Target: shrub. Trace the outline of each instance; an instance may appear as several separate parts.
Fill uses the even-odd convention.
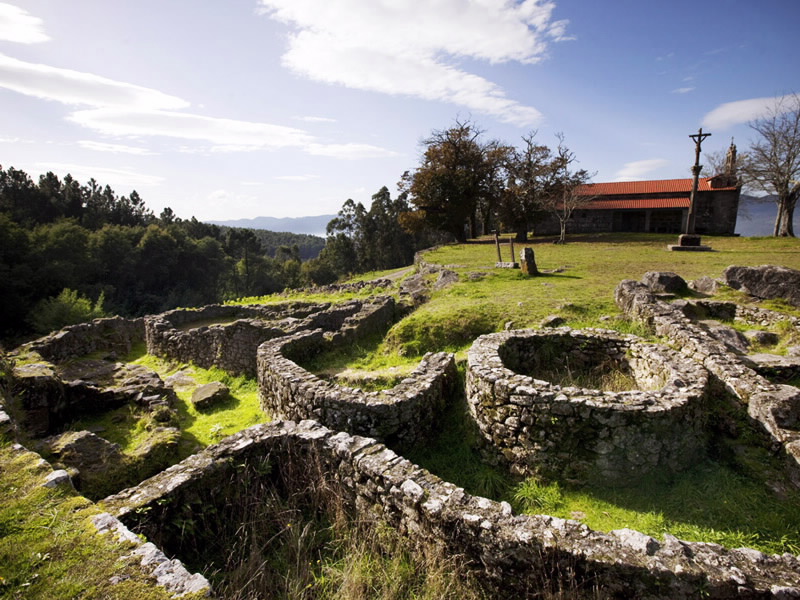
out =
[[[51,297],[38,302],[30,318],[31,324],[37,333],[45,334],[68,325],[84,322],[107,315],[103,308],[104,300],[104,293],[101,293],[96,302],[92,304],[91,300],[71,289],[65,287],[57,297]]]

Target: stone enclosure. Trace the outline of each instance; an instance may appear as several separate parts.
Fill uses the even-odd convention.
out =
[[[417,544],[436,544],[448,553],[464,557],[493,598],[535,598],[542,589],[569,589],[565,597],[608,598],[793,598],[798,592],[799,558],[790,555],[768,556],[751,549],[726,550],[715,544],[683,542],[667,534],[662,542],[627,528],[601,534],[580,523],[543,515],[514,515],[509,505],[470,495],[421,468],[372,439],[332,431],[314,421],[278,422],[253,427],[234,435],[133,488],[103,500],[103,508],[135,530],[139,530],[173,550],[186,544],[195,545],[204,539],[161,531],[155,524],[179,519],[184,507],[195,505],[247,464],[255,465],[253,477],[268,479],[289,494],[304,493],[303,475],[316,481],[324,481],[350,514],[378,516]],[[214,529],[204,535],[216,536]]]
[[[625,279],[620,283],[615,292],[616,301],[619,307],[630,316],[647,324],[658,335],[667,339],[684,354],[705,368],[713,379],[744,406],[749,416],[761,429],[785,458],[793,484],[800,488],[800,388],[771,382],[751,368],[751,361],[733,351],[696,320],[698,312],[710,309],[747,320],[754,317],[763,321],[777,316],[767,317],[768,311],[739,310],[729,305],[680,300],[673,302],[661,298],[643,283]]]
[[[480,336],[468,352],[467,393],[470,411],[482,433],[484,453],[497,462],[508,464],[516,474],[616,485],[635,485],[638,479],[657,470],[665,472],[678,472],[702,456],[705,443],[703,402],[708,379],[703,368],[672,350],[608,331],[597,330],[575,331],[564,329],[511,331]],[[577,374],[595,372],[596,379],[613,372],[629,375],[636,390],[610,391],[554,384],[545,380],[545,372],[571,371]]]
[[[15,372],[21,407],[16,420],[0,405],[0,420],[5,436],[20,427],[35,437],[59,432],[80,410],[97,411],[116,402],[137,402],[169,419],[174,403],[170,388],[140,372],[121,397],[120,385],[71,378],[69,360],[91,353],[105,353],[118,382],[127,375],[117,357],[143,341],[150,353],[177,361],[216,367],[257,378],[262,406],[279,420],[240,432],[102,501],[109,514],[97,527],[126,539],[131,529],[161,542],[164,551],[180,556],[182,540],[152,528],[186,507],[202,512],[198,497],[214,502],[214,491],[238,465],[262,462],[271,467],[254,471],[284,493],[294,494],[288,474],[304,473],[329,485],[345,505],[350,518],[376,514],[417,544],[433,544],[464,558],[494,597],[535,597],[543,589],[568,589],[578,597],[664,598],[800,598],[800,560],[793,555],[768,556],[751,549],[726,550],[717,545],[684,542],[666,534],[662,542],[628,529],[599,533],[578,522],[541,515],[514,515],[510,505],[472,496],[398,455],[431,435],[456,392],[458,378],[451,354],[426,355],[416,370],[391,390],[372,392],[336,385],[305,370],[302,365],[315,355],[387,330],[399,312],[392,299],[388,297],[336,305],[300,303],[247,307],[212,306],[197,310],[174,311],[137,320],[101,320],[66,329],[24,347],[42,360],[18,366]],[[800,458],[800,391],[765,379],[696,321],[697,312],[768,321],[775,315],[703,300],[670,302],[643,283],[622,282],[615,295],[621,309],[673,343],[681,352],[610,331],[557,329],[507,331],[478,338],[468,353],[466,396],[487,460],[518,473],[624,485],[656,471],[680,471],[702,454],[705,443],[705,404],[709,382],[721,385],[748,405],[746,409],[795,466]],[[182,580],[170,590],[203,589],[203,579],[160,555],[170,578]],[[609,373],[621,372],[630,389],[606,390],[598,383]],[[573,382],[556,382],[552,376],[567,369],[577,376]]]

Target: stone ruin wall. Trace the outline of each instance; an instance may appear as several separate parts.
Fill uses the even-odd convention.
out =
[[[20,347],[19,352],[31,351],[37,353],[48,361],[58,362],[79,356],[84,356],[100,350],[123,355],[129,353],[133,345],[145,339],[145,318],[135,318],[109,317],[69,326]]]
[[[730,302],[703,300],[682,301],[677,302],[684,312],[692,316],[693,307],[697,307],[702,314],[714,319],[720,319],[724,321],[734,321],[752,326],[765,327],[774,327],[779,324],[784,325],[789,324],[800,336],[800,318],[770,310]],[[760,375],[772,381],[783,382],[800,379],[800,357],[796,356],[784,357],[778,357],[771,355],[758,355],[761,360],[752,360],[759,357],[745,356],[741,360]]]
[[[321,329],[311,332],[304,332],[262,344],[258,350],[258,375],[259,395],[263,410],[274,417],[297,420],[314,419],[331,428],[376,438],[398,448],[407,450],[424,441],[430,431],[434,430],[455,387],[458,376],[453,355],[445,353],[426,353],[416,370],[392,389],[368,392],[357,388],[345,387],[322,379],[300,367],[295,361],[334,348],[348,338],[345,331],[328,337]]]
[[[756,326],[769,327],[784,323],[788,323],[800,333],[800,318],[770,310],[757,307],[739,304],[732,302],[699,299],[701,300],[679,301],[677,305],[683,307],[684,303],[688,305],[697,307],[710,318],[719,319],[726,321],[734,320],[738,322]]]
[[[243,374],[255,377],[255,351],[260,343],[286,334],[286,329],[297,327],[297,322],[314,313],[329,309],[331,305],[318,305],[302,303],[294,303],[275,306],[250,306],[212,305],[197,309],[179,309],[145,318],[147,350],[150,354],[182,363],[193,363],[203,368],[219,367],[235,375]],[[225,323],[208,323],[215,320],[232,322]]]
[[[377,515],[415,543],[442,547],[447,554],[462,556],[493,597],[529,597],[559,587],[569,591],[569,597],[597,598],[598,589],[604,597],[681,599],[705,596],[713,598],[788,598],[800,596],[800,558],[788,554],[768,556],[753,549],[727,550],[716,544],[684,542],[665,534],[663,543],[627,528],[606,533],[595,532],[579,522],[542,515],[514,515],[509,504],[474,496],[420,468],[374,440],[330,430],[311,420],[299,423],[281,422],[259,425],[234,435],[140,484],[103,501],[103,507],[135,531],[158,538],[160,522],[168,522],[174,510],[192,503],[201,492],[212,489],[226,479],[226,472],[249,460],[258,461],[268,456],[275,472],[294,462],[321,467],[320,482],[333,489],[352,515]]]
[[[550,330],[523,330],[484,335],[477,339],[468,353],[467,394],[470,412],[480,428],[484,455],[492,462],[509,466],[513,473],[613,485],[632,485],[644,475],[657,470],[672,472],[683,470],[701,456],[705,445],[704,426],[704,398],[707,379],[704,369],[667,348],[638,341],[634,337],[601,330],[576,331],[561,328]],[[652,389],[612,392],[555,385],[536,378],[536,372],[526,373],[547,344],[557,347],[559,366],[570,363],[571,368],[583,369],[611,362],[619,368],[629,369],[639,388]]]
[[[321,328],[335,335],[350,336],[365,335],[389,326],[394,321],[394,300],[388,296],[368,301],[350,301],[340,305],[299,303],[290,303],[273,306],[264,305],[244,306],[215,305],[196,310],[181,309],[145,318],[147,348],[149,353],[181,363],[193,363],[203,368],[218,367],[236,375],[257,376],[257,347],[264,342],[300,331]],[[234,321],[227,323],[207,324],[216,319]],[[199,326],[190,327],[194,322]]]
[[[615,289],[615,299],[620,309],[631,317],[645,323],[658,335],[666,338],[683,353],[705,367],[715,379],[746,406],[748,415],[769,435],[774,444],[784,452],[789,466],[789,473],[794,485],[800,488],[800,400],[800,389],[791,386],[773,384],[744,363],[742,359],[730,351],[684,313],[686,303],[681,301],[671,304],[658,298],[645,284],[631,280],[624,280]]]
[[[66,380],[60,376],[56,365],[74,358],[104,350],[112,360],[118,355],[127,354],[135,344],[144,341],[145,323],[143,318],[128,319],[120,317],[111,317],[70,326],[19,347],[11,356],[29,359],[31,352],[38,354],[45,362],[25,362],[15,366],[13,391],[20,400],[22,411],[19,425],[34,436],[42,436],[60,431],[66,423],[84,414],[117,407],[129,401],[148,405],[152,403],[154,409],[168,402],[162,400],[160,396],[168,390],[156,390],[150,385],[136,385],[128,389],[106,389],[90,381]]]
[[[355,511],[380,506],[387,521],[420,542],[442,544],[452,553],[464,553],[499,594],[512,585],[527,586],[532,573],[544,579],[566,573],[590,597],[592,586],[627,597],[679,598],[708,593],[713,597],[793,597],[800,594],[800,565],[794,556],[768,557],[752,549],[725,550],[715,544],[685,543],[667,535],[663,543],[629,529],[605,534],[592,531],[580,523],[546,516],[513,516],[509,505],[474,497],[406,461],[376,441],[332,432],[316,423],[275,423],[243,432],[108,500],[133,527],[137,506],[158,506],[158,494],[181,494],[203,476],[205,466],[218,463],[225,456],[271,452],[279,464],[281,457],[313,447],[328,467],[328,473],[352,501]],[[739,363],[695,326],[687,338],[678,334],[692,323],[677,308],[673,309],[633,282],[623,282],[617,290],[617,302],[632,314],[656,326],[656,331],[682,345],[685,353],[710,367],[732,392],[738,390],[751,399],[751,410],[767,427],[779,425],[782,414],[774,402],[761,402],[754,410],[752,399],[788,386],[773,386]],[[103,340],[113,339],[120,349],[135,342],[144,325],[141,320],[119,320],[119,334],[97,336],[109,325],[77,326],[65,335],[63,331],[31,344],[31,348],[62,359],[105,348]],[[595,395],[577,409],[556,394],[549,399],[551,411],[570,406],[574,411],[567,418],[583,417],[582,410],[606,429],[613,441],[615,428],[625,431],[619,415],[637,415],[626,428],[636,430],[653,405],[607,415]],[[307,334],[309,340],[322,334],[321,344],[346,343],[358,336],[360,322],[367,332],[391,312],[385,303],[372,310],[362,307],[360,320],[355,312],[323,317],[339,321],[342,330]],[[534,380],[530,391],[517,387],[505,406],[525,407],[525,400],[543,393]],[[309,374],[300,369],[288,386],[286,406],[304,396],[301,380]],[[629,345],[607,342],[610,354],[626,354],[634,371],[648,371],[635,365],[639,358]],[[425,374],[448,372],[447,360],[433,357],[422,370]],[[511,373],[511,379],[491,381],[493,390],[513,389],[522,375]],[[527,444],[516,437],[505,449]],[[308,406],[317,401],[316,391],[311,393]],[[502,426],[509,427],[515,424],[505,416]],[[340,426],[349,429],[358,416]],[[687,416],[693,424],[696,415],[689,410]],[[556,453],[557,460],[574,458]],[[201,346],[204,339],[198,335],[194,341]],[[655,379],[669,379],[669,375],[658,374]],[[473,383],[478,390],[485,382]],[[174,329],[187,323],[173,323]],[[299,333],[292,340],[305,339]],[[351,390],[338,388],[349,396]]]

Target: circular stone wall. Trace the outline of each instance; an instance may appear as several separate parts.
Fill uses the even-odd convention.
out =
[[[704,419],[703,400],[707,384],[707,373],[702,367],[671,349],[605,330],[556,329],[508,331],[479,337],[468,353],[467,394],[470,411],[480,430],[484,453],[492,462],[506,464],[515,474],[615,485],[628,485],[652,471],[680,471],[702,456],[704,445]],[[575,375],[601,371],[624,373],[634,389],[611,391],[559,385],[541,376],[564,375],[568,369]]]

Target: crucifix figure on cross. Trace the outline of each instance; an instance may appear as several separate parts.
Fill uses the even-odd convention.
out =
[[[689,208],[685,229],[685,234],[695,234],[695,197],[698,189],[699,177],[702,167],[699,163],[702,141],[712,135],[709,133],[704,133],[701,127],[697,134],[690,134],[690,136],[695,142],[695,162],[692,167],[693,179]]]

